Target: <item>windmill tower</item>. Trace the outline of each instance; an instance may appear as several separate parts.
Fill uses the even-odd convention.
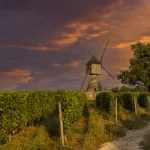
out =
[[[81,90],[82,90],[84,83],[88,75],[92,76],[91,77],[88,84],[86,92],[88,97],[88,99],[93,99],[97,96],[95,95],[100,92],[101,90],[102,92],[102,88],[100,83],[98,79],[98,74],[99,76],[101,72],[101,68],[103,68],[114,80],[114,77],[103,67],[102,62],[104,55],[105,52],[108,44],[108,40],[102,55],[100,59],[101,60],[99,60],[88,51],[86,50],[89,54],[91,57],[91,59],[87,62],[86,67],[86,75],[81,85],[80,91]]]

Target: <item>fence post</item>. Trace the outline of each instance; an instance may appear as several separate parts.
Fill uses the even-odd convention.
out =
[[[13,139],[10,137],[12,137],[10,133],[8,136],[9,140],[9,142]]]
[[[135,112],[136,116],[137,114],[137,106],[136,101],[136,97],[134,95],[134,100]]]
[[[148,96],[148,111],[150,111],[150,96]]]
[[[64,136],[63,127],[62,114],[61,102],[59,100],[58,102],[59,116],[60,125],[60,129],[61,143],[64,148]]]
[[[117,98],[116,96],[115,103],[115,122],[117,125]]]

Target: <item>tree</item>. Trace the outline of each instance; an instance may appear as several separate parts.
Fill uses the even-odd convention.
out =
[[[124,92],[144,92],[145,91],[146,93],[147,89],[144,87],[139,86],[137,87],[123,86],[119,88],[119,87],[112,88],[111,91],[115,93]]]
[[[119,89],[120,91],[119,87],[114,87],[116,88],[112,88],[111,91],[115,93],[119,93]]]
[[[146,43],[137,42],[136,44],[132,44],[131,47],[131,48],[134,52],[134,56],[131,60],[130,58],[130,65],[128,69],[129,70],[121,71],[120,70],[120,74],[117,75],[118,80],[121,80],[122,83],[125,84],[132,86],[141,87],[145,87],[150,93],[150,43],[144,44]]]

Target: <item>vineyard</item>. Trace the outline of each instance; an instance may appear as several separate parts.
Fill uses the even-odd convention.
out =
[[[85,93],[78,91],[59,91],[55,92],[49,91],[9,91],[7,92],[0,92],[0,143],[3,144],[7,142],[9,138],[9,135],[13,135],[18,132],[25,127],[32,124],[38,120],[45,118],[57,111],[57,101],[61,101],[62,105],[64,127],[65,131],[66,132],[68,128],[70,128],[72,123],[74,123],[81,115],[85,105],[86,101],[86,97]]]
[[[140,107],[149,110],[150,106],[150,96],[149,98],[150,93],[146,92],[123,92],[117,93],[117,94],[110,91],[104,91],[106,92],[101,92],[101,93],[97,95],[96,100],[96,104],[98,107],[98,108],[102,109],[110,114],[114,114],[115,104],[115,98],[117,98],[118,104],[118,108],[121,107],[130,111],[133,112],[135,111],[135,103],[137,107]]]
[[[0,94],[0,145],[8,143],[9,137],[14,135],[22,130],[26,127],[31,125],[40,120],[48,117],[53,114],[58,114],[58,102],[61,102],[62,117],[63,125],[63,130],[64,134],[71,130],[74,124],[80,119],[83,114],[83,112],[91,108],[91,107],[100,112],[104,112],[109,115],[114,123],[117,123],[116,117],[119,121],[122,118],[119,118],[123,111],[127,111],[135,115],[138,115],[140,108],[141,108],[149,112],[150,110],[150,94],[147,92],[123,92],[115,93],[111,91],[103,91],[98,94],[95,101],[94,100],[92,105],[88,100],[85,93],[81,91],[75,91],[71,90],[69,91],[62,90],[54,92],[50,91],[1,91]],[[94,112],[90,110],[94,115]],[[102,120],[103,117],[99,118]],[[103,127],[104,129],[104,124]]]

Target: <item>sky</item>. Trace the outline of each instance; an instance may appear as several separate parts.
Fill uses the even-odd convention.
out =
[[[133,56],[133,52],[130,47],[131,44],[135,44],[139,41],[145,43],[150,42],[150,0],[12,0],[0,0],[0,90],[58,90],[62,89],[69,90],[79,90],[85,74],[85,66],[91,56],[84,50],[87,49],[100,60],[100,58],[108,39],[110,41],[102,61],[103,65],[116,79],[112,79],[102,68],[101,73],[98,77],[103,88],[110,89],[117,86],[122,86],[121,82],[117,80],[116,75],[122,70],[128,69],[129,61]],[[86,89],[90,76],[88,76],[83,89]]]

